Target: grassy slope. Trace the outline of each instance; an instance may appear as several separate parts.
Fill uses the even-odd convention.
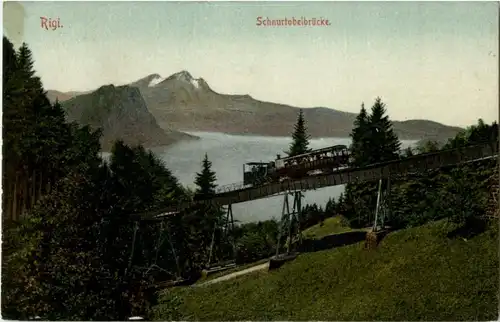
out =
[[[326,218],[323,225],[318,224],[306,229],[303,233],[305,238],[320,239],[328,235],[333,234],[347,232],[356,230],[344,225],[340,216]],[[195,283],[198,284],[203,283],[210,280],[226,275],[259,265],[265,263],[270,259],[263,259],[253,263],[245,264],[234,268],[219,272],[213,274],[206,277],[203,277]]]
[[[446,233],[454,228],[445,220],[423,226],[393,233],[386,237],[375,251],[364,251],[362,243],[326,251],[304,254],[274,272],[259,272],[228,281],[201,288],[182,288],[166,291],[160,298],[160,304],[155,309],[155,320],[180,320],[184,319],[207,320],[496,320],[498,309],[498,228],[491,229],[469,240],[447,238]]]
[[[353,231],[362,230],[364,229],[353,229],[345,225],[342,221],[342,217],[338,216],[327,218],[323,221],[323,225],[318,224],[308,228],[303,233],[304,237],[308,238],[321,239],[321,238],[331,234],[335,234]]]

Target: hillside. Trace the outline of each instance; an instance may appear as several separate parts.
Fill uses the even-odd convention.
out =
[[[248,95],[225,95],[213,91],[203,78],[194,79],[188,71],[183,71],[164,79],[155,73],[130,85],[138,87],[143,94],[150,110],[161,124],[165,120],[174,128],[181,130],[226,132],[240,134],[255,134],[277,136],[288,136],[296,121],[298,108],[293,106],[260,101],[255,99]],[[304,113],[309,126],[311,137],[346,137],[350,133],[356,114],[344,112],[324,107],[304,109]],[[458,132],[459,128],[445,126],[431,121],[407,121],[405,122],[394,122],[394,127],[400,139],[419,139],[423,138],[452,137]]]
[[[329,250],[302,254],[295,260],[272,272],[260,272],[200,288],[187,287],[164,291],[160,298],[160,304],[153,309],[154,320],[495,320],[498,316],[498,231],[497,225],[470,239],[446,236],[457,227],[444,220],[390,234],[380,243],[376,250],[366,251],[361,243]]]
[[[163,79],[159,74],[152,74],[128,85],[140,89],[148,107],[157,120],[161,127],[169,127],[181,131],[207,131],[237,134],[250,134],[276,136],[288,136],[296,121],[298,108],[293,106],[261,101],[255,99],[248,95],[227,95],[214,92],[203,78],[194,79],[188,71],[182,71]],[[310,134],[314,137],[347,137],[351,130],[356,113],[344,112],[324,107],[304,108],[304,113],[308,122]],[[446,139],[455,135],[461,129],[426,120],[394,121],[394,128],[400,139],[421,139],[425,138],[440,139]]]
[[[102,150],[109,151],[114,141],[121,138],[126,144],[133,145],[142,144],[147,147],[168,145],[184,139],[193,139],[194,137],[190,135],[176,131],[163,129],[158,125],[154,117],[148,110],[141,94],[136,87],[124,86],[116,87],[112,85],[102,87],[91,93],[77,96],[62,103],[67,115],[68,121],[75,121],[83,125],[89,125],[95,128],[101,128],[103,131],[103,136],[101,140]]]
[[[79,95],[85,94],[88,92],[74,92],[76,91],[68,92],[62,92],[55,90],[48,90],[47,93],[47,97],[51,102],[55,102],[57,100],[61,102],[63,102],[75,97]]]

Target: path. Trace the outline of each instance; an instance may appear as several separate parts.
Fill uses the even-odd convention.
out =
[[[192,285],[196,287],[203,286],[216,283],[223,281],[225,281],[236,277],[250,273],[255,271],[267,269],[269,268],[269,262],[266,262],[266,263],[258,265],[239,271],[219,277],[197,285]]]

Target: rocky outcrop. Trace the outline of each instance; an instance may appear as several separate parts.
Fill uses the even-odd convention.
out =
[[[184,139],[194,139],[194,136],[184,133],[169,129],[164,129],[159,126],[154,116],[150,113],[142,96],[138,88],[131,86],[118,86],[108,85],[102,87],[91,93],[77,96],[62,103],[67,115],[68,121],[75,121],[83,125],[89,125],[94,128],[101,128],[103,132],[101,142],[103,151],[109,151],[114,141],[118,139],[123,140],[126,144],[133,145],[141,144],[147,147],[152,147],[168,145]]]

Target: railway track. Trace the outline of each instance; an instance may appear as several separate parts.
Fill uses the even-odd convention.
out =
[[[308,176],[297,180],[292,180],[276,183],[270,183],[258,186],[247,186],[239,184],[231,185],[232,189],[222,190],[211,199],[183,203],[153,212],[135,214],[142,219],[157,219],[169,214],[177,213],[191,207],[196,204],[206,204],[227,205],[265,198],[287,192],[313,190],[331,186],[341,185],[353,182],[362,182],[378,180],[384,178],[396,178],[400,176],[421,173],[431,170],[489,159],[497,157],[498,149],[498,144],[494,142],[473,146],[417,155],[402,159],[381,163],[359,168],[347,168],[325,175]]]

